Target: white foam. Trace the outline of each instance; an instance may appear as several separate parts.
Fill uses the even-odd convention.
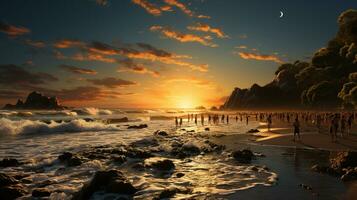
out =
[[[87,122],[82,119],[75,119],[70,122],[66,122],[58,123],[53,121],[49,124],[40,121],[24,120],[12,120],[5,118],[0,118],[0,135],[8,135],[31,134],[42,134],[51,133],[74,132],[97,131],[114,131],[120,129],[114,125],[107,125],[100,122]]]

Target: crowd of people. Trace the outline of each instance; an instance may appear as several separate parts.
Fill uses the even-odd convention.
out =
[[[307,125],[311,125],[316,127],[319,133],[329,133],[331,136],[331,141],[336,142],[339,137],[343,138],[350,135],[353,123],[357,113],[350,112],[346,113],[342,112],[337,113],[333,112],[276,112],[272,113],[266,112],[238,112],[240,113],[230,114],[204,113],[196,114],[187,114],[187,123],[194,122],[197,126],[199,122],[203,127],[206,123],[216,125],[221,123],[225,124],[229,124],[232,119],[236,122],[243,122],[244,119],[247,126],[251,117],[252,118],[261,122],[266,122],[268,131],[271,131],[273,120],[276,120],[287,124],[292,127],[294,135],[293,141],[301,140],[301,134],[300,136],[301,128],[302,124]],[[185,117],[175,117],[176,127],[182,126],[183,121]],[[201,119],[198,121],[199,117]]]

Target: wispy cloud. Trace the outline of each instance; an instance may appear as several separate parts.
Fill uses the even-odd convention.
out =
[[[53,45],[55,48],[62,49],[68,48],[79,47],[83,45],[84,44],[80,41],[78,40],[66,39],[62,39],[64,40],[59,40],[54,43]]]
[[[151,70],[143,65],[144,64],[136,63],[131,59],[122,59],[124,60],[119,60],[118,62],[121,66],[119,67],[118,72],[129,72],[141,74],[149,74],[155,77],[159,77],[160,75],[159,71]]]
[[[204,37],[192,34],[185,34],[167,27],[164,27],[156,25],[155,26],[151,26],[150,29],[152,31],[158,31],[164,36],[168,38],[177,40],[177,41],[185,43],[188,42],[196,42],[201,44],[205,46],[214,47],[218,47],[218,45],[211,42],[212,38],[208,36],[204,36]]]
[[[211,17],[206,15],[198,15],[197,18],[204,19],[211,19]]]
[[[25,44],[26,44],[33,47],[38,48],[42,48],[46,47],[46,43],[42,41],[36,41],[28,39],[26,41],[25,39]]]
[[[11,37],[15,37],[30,33],[32,31],[29,29],[24,27],[11,25],[4,22],[0,21],[0,32],[2,32],[6,34]]]
[[[251,60],[268,61],[272,61],[278,63],[283,63],[283,62],[280,58],[275,55],[264,55],[256,53],[244,52],[234,52],[234,54],[238,55],[242,58],[247,60]]]
[[[61,65],[58,67],[66,71],[76,74],[80,74],[95,75],[97,74],[97,71],[89,69],[82,68],[70,65]]]
[[[220,28],[214,28],[207,24],[199,23],[195,24],[197,25],[192,26],[188,26],[187,29],[195,31],[208,32],[215,34],[217,37],[222,38],[228,38],[228,34],[227,36]]]
[[[247,46],[243,45],[239,45],[241,46],[237,46],[234,48],[241,49],[247,49]]]
[[[138,5],[145,9],[148,13],[152,15],[157,16],[161,15],[162,11],[160,8],[146,0],[132,0],[133,3]],[[164,8],[166,10],[169,8],[166,8],[168,7]]]
[[[194,16],[194,12],[188,8],[185,4],[182,3],[177,0],[164,0],[164,2],[171,6],[173,6],[177,7],[181,10],[186,14],[189,16],[192,16],[190,17]]]
[[[58,51],[54,51],[55,57],[59,59],[71,59],[79,61],[97,61],[109,63],[113,63],[117,62],[117,58],[114,58],[114,56],[123,56],[127,58],[133,59],[137,59],[146,60],[153,62],[160,62],[164,64],[175,65],[191,68],[189,69],[193,70],[197,70],[203,72],[208,71],[208,64],[202,64],[198,65],[190,62],[185,61],[184,59],[189,59],[192,57],[185,55],[177,55],[166,51],[161,49],[156,48],[151,45],[143,43],[138,43],[129,47],[122,46],[116,47],[100,42],[92,42],[84,45],[79,49],[82,51],[72,56],[66,56]]]
[[[137,85],[137,83],[132,81],[124,80],[119,78],[111,77],[105,77],[107,78],[97,79],[87,79],[88,82],[90,82],[95,85],[99,86],[103,86],[109,88],[114,88],[128,86]]]

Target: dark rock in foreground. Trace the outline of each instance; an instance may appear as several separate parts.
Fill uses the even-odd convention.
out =
[[[0,167],[12,167],[19,166],[20,164],[20,163],[17,159],[9,158],[5,158],[1,161],[0,162]]]
[[[251,129],[246,132],[248,133],[254,133],[261,132],[257,129]]]
[[[129,119],[126,117],[122,117],[124,118],[117,118],[111,119],[107,119],[106,122],[108,124],[118,123],[129,122]]]
[[[22,100],[18,100],[16,104],[14,105],[10,104],[6,104],[4,108],[5,109],[11,109],[9,110],[16,109],[37,109],[56,110],[61,110],[66,109],[66,107],[60,105],[58,99],[55,97],[49,97],[45,96],[40,93],[33,91],[35,92],[30,93],[24,103]]]
[[[66,163],[68,167],[78,166],[82,164],[82,160],[76,155],[73,154],[69,152],[64,152],[62,155],[58,156],[58,159],[62,162]]]
[[[168,133],[165,131],[158,130],[153,134],[155,135],[164,136],[168,136]]]
[[[9,200],[16,199],[20,197],[25,195],[26,193],[23,186],[19,184],[19,183],[14,177],[7,175],[3,173],[0,173],[0,198],[5,200]]]
[[[93,193],[97,192],[98,191],[105,191],[107,192],[120,194],[127,195],[131,195],[135,194],[138,190],[129,182],[123,174],[123,173],[117,170],[111,170],[107,171],[97,171],[92,179],[88,184],[84,185],[80,191],[75,194],[74,195],[73,199],[78,200],[85,200],[90,199]]]
[[[32,191],[32,196],[35,197],[46,197],[51,195],[51,193],[48,189],[44,188],[37,188]]]
[[[253,158],[255,157],[253,152],[251,150],[245,149],[243,150],[238,150],[233,152],[232,155],[235,160],[242,163],[250,163]]]
[[[149,126],[146,124],[139,124],[141,125],[136,125],[128,126],[128,129],[141,129],[146,128]]]
[[[174,165],[173,161],[166,159],[164,160],[160,160],[156,162],[149,164],[151,165],[147,166],[157,170],[164,171],[168,171],[173,170],[175,169],[175,165]]]

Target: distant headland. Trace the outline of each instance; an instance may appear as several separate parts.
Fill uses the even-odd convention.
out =
[[[48,97],[38,92],[35,91],[30,93],[27,97],[25,102],[23,102],[20,98],[15,105],[11,104],[6,104],[3,109],[11,110],[22,109],[37,110],[35,109],[48,110],[62,110],[67,108],[67,107],[60,105],[59,101],[58,101],[57,97]]]

